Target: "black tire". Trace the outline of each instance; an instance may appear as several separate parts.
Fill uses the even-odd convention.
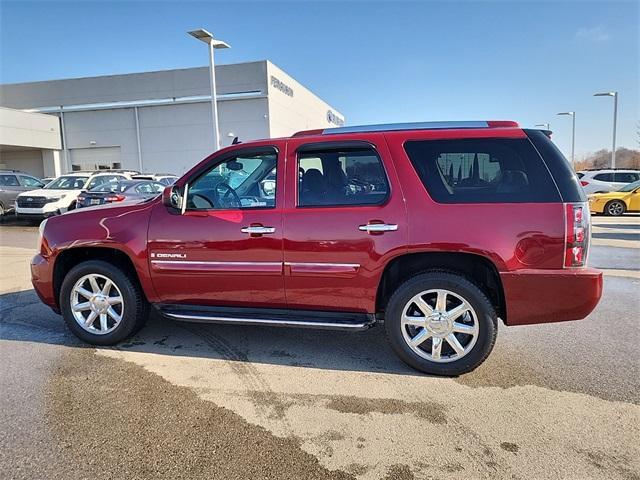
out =
[[[3,217],[5,215],[6,211],[3,204],[0,201],[0,217]]]
[[[106,262],[98,260],[92,260],[80,263],[71,269],[64,278],[61,288],[59,302],[64,320],[70,330],[79,338],[88,343],[96,345],[114,345],[134,334],[143,327],[148,315],[148,304],[136,279],[130,278],[129,274],[121,269]],[[124,301],[124,313],[120,322],[114,330],[105,334],[95,334],[86,330],[77,323],[71,310],[71,292],[76,282],[84,276],[91,274],[98,274],[108,278],[116,285],[120,292]]]
[[[77,202],[75,201],[73,201],[69,206],[67,209],[67,211],[71,211],[76,209],[77,205]]]
[[[388,340],[396,353],[405,363],[419,371],[434,375],[455,376],[470,372],[479,366],[485,360],[492,350],[496,340],[498,323],[495,309],[483,291],[465,277],[451,272],[441,271],[429,271],[410,278],[399,286],[388,302],[385,314],[385,327]],[[465,299],[475,311],[479,328],[476,342],[469,352],[457,360],[446,363],[439,363],[422,357],[412,350],[403,337],[401,319],[404,307],[417,294],[432,289],[445,289]]]
[[[604,208],[603,213],[609,216],[621,216],[626,210],[626,206],[623,201],[617,200],[612,200],[607,203]]]

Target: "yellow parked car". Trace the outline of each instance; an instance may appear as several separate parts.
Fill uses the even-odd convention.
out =
[[[626,185],[617,191],[593,194],[588,196],[590,209],[591,213],[619,216],[626,212],[640,212],[640,180]]]

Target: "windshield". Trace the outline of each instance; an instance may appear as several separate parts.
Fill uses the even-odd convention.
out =
[[[640,187],[640,180],[638,180],[638,181],[630,183],[626,185],[619,189],[620,192],[630,192],[634,190],[639,187]]]
[[[60,189],[65,190],[82,189],[84,186],[88,178],[87,176],[63,176],[65,177],[60,177],[54,180],[45,186],[44,189]]]

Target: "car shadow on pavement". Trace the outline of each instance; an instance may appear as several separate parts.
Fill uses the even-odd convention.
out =
[[[152,313],[145,327],[136,335],[113,347],[96,347],[163,355],[220,360],[230,362],[248,362],[320,369],[387,373],[425,376],[402,363],[387,344],[383,328],[378,326],[363,332],[348,332],[287,328],[197,324],[171,321]],[[33,290],[0,294],[0,340],[38,342],[80,348],[90,347],[71,334],[66,327],[61,317],[42,304]]]

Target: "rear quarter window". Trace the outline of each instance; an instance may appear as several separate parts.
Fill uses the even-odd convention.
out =
[[[638,180],[640,176],[638,173],[630,172],[615,172],[614,176],[614,180],[615,182],[624,183],[632,183]]]
[[[561,198],[549,171],[539,155],[528,139],[515,139],[490,138],[484,139],[432,140],[419,140],[405,142],[405,151],[428,192],[435,201],[441,203],[493,203],[560,202]]]

